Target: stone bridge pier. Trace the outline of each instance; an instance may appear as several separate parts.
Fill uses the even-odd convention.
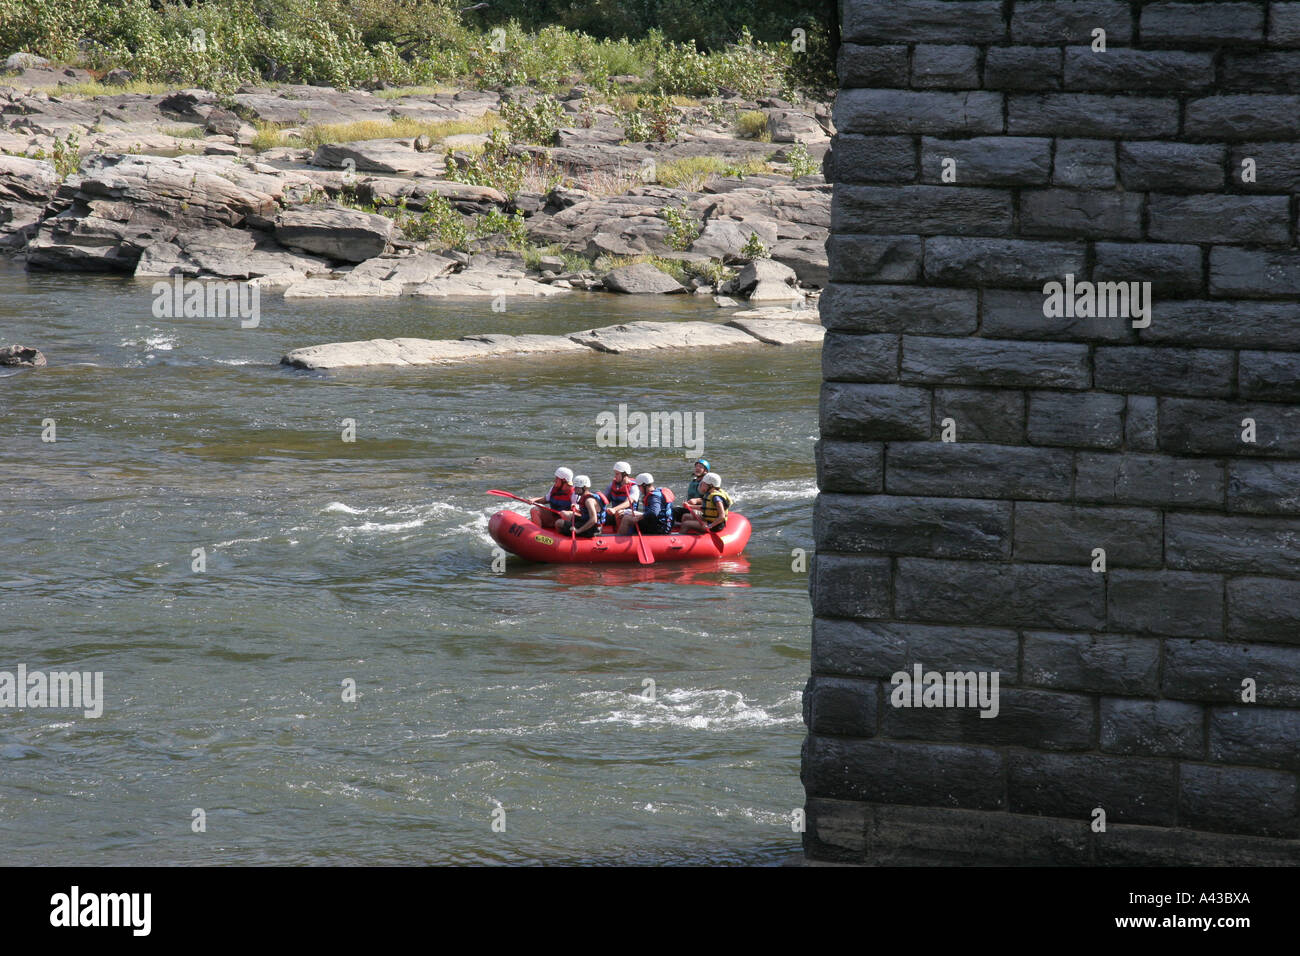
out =
[[[806,854],[811,860],[898,864],[1300,864],[1300,268],[1300,2],[1128,2],[1096,0],[842,0],[836,133],[826,172],[835,183],[817,469],[811,677],[805,695]]]

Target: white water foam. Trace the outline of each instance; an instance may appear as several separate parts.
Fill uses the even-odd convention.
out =
[[[252,538],[235,539],[211,545],[212,549],[217,549],[240,543],[254,543],[268,540],[270,535]]]
[[[154,330],[152,334],[147,335],[142,339],[123,339],[120,343],[120,347],[128,348],[143,347],[147,350],[167,351],[175,348],[179,340],[175,334]]]
[[[748,704],[739,692],[724,690],[696,690],[679,688],[658,695],[653,701],[634,693],[598,691],[578,695],[579,699],[586,699],[598,704],[607,704],[612,708],[609,715],[578,721],[583,724],[617,723],[633,727],[656,726],[706,730],[724,730],[745,727],[759,727],[796,724],[802,721],[800,694],[796,693],[773,704],[769,708]],[[791,711],[787,716],[774,711],[787,709]]]
[[[341,512],[349,514],[364,514],[368,509],[355,509],[341,502],[332,502],[323,510],[326,512]]]
[[[410,521],[391,523],[367,522],[357,527],[341,529],[341,532],[384,532],[406,530],[423,526],[425,522],[424,519],[415,519]]]
[[[817,486],[815,481],[809,480],[782,480],[756,485],[723,485],[737,500],[737,508],[743,512],[744,505],[747,500],[784,500],[813,499],[817,494]]]

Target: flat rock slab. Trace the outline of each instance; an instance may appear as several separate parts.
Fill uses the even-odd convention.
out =
[[[458,340],[429,340],[409,338],[398,338],[324,344],[291,351],[282,358],[282,364],[309,369],[323,369],[391,365],[427,365],[456,361],[472,357],[483,357],[491,352],[492,346],[487,343]]]
[[[353,277],[349,275],[340,278],[318,277],[303,278],[290,284],[284,291],[284,298],[354,298],[397,297],[402,295],[403,288],[400,282],[390,283],[374,277]]]
[[[410,139],[380,139],[373,140],[323,144],[316,149],[311,161],[313,165],[329,168],[345,168],[350,160],[353,169],[384,174],[408,174],[432,177],[440,175],[446,170],[441,153],[416,151]]]
[[[527,334],[518,335],[498,334],[477,334],[464,337],[465,341],[483,342],[492,346],[495,354],[517,354],[563,352],[575,352],[590,353],[592,350],[561,335]]]
[[[568,335],[571,340],[601,351],[618,354],[633,351],[753,344],[753,337],[738,329],[710,322],[693,321],[672,323],[636,322],[582,331]]]
[[[768,319],[809,323],[820,323],[820,312],[815,302],[812,307],[794,310],[784,307],[764,307],[739,311],[731,314],[733,319],[749,318],[760,319]]]
[[[820,326],[780,319],[738,319],[725,325],[706,322],[657,323],[642,322],[585,331],[567,336],[532,334],[515,335],[478,333],[457,340],[383,339],[318,345],[290,351],[281,360],[281,364],[308,369],[328,369],[391,365],[400,366],[449,364],[473,359],[554,353],[604,352],[609,353],[704,346],[773,344],[778,345],[820,342],[824,331]]]
[[[482,272],[467,270],[457,274],[439,277],[427,282],[409,287],[405,290],[406,294],[420,296],[457,297],[491,297],[500,294],[542,296],[562,295],[571,291],[560,287],[541,283],[522,276],[505,276],[492,272]]]
[[[811,342],[820,343],[823,339],[825,331],[823,327],[805,322],[779,318],[734,318],[727,325],[741,330],[765,343],[775,345],[787,345]]]
[[[391,365],[430,365],[449,364],[475,358],[502,357],[526,354],[570,352],[590,352],[585,348],[561,336],[530,334],[526,335],[482,334],[455,340],[430,340],[410,338],[384,339],[320,345],[291,351],[282,358],[282,364],[309,369],[323,369]]]

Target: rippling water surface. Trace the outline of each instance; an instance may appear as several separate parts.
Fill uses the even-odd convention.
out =
[[[805,573],[792,571],[792,549],[810,549],[819,350],[758,347],[653,357],[594,355],[498,360],[453,368],[306,373],[277,365],[284,350],[321,342],[394,336],[451,337],[478,331],[563,332],[628,320],[717,318],[711,302],[685,297],[648,301],[578,293],[559,301],[510,301],[504,315],[477,301],[294,302],[264,295],[260,328],[244,330],[231,319],[154,319],[149,284],[127,279],[32,274],[0,264],[0,339],[43,349],[49,368],[0,371],[0,669],[103,671],[106,702],[99,720],[71,710],[0,710],[0,847],[7,863],[123,863],[778,862],[799,849],[789,816],[804,800],[798,777],[810,620]],[[756,529],[744,558],[718,563],[597,568],[516,563],[496,574],[486,519],[509,502],[483,494],[488,487],[540,495],[561,462],[604,482],[618,457],[682,490],[689,472],[683,450],[597,448],[596,415],[624,404],[647,411],[704,411],[706,452]],[[356,420],[356,442],[341,441],[342,419]],[[57,442],[41,442],[43,420],[54,419]],[[194,809],[206,813],[206,833],[191,832]],[[204,548],[206,571],[192,571],[193,549]],[[356,702],[342,700],[345,680],[356,682]]]

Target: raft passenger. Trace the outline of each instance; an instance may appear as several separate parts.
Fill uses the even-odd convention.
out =
[[[592,537],[598,532],[605,521],[608,502],[603,493],[591,491],[591,478],[585,475],[580,475],[573,479],[573,486],[579,496],[574,506],[574,514],[572,518],[560,519],[556,525],[556,530],[562,534],[567,534],[572,529],[577,537]]]
[[[553,529],[561,516],[553,513],[557,511],[567,513],[572,512],[573,502],[573,487],[571,483],[575,477],[572,470],[566,467],[558,467],[555,473],[555,482],[546,495],[531,499],[533,503],[541,506],[539,521],[540,527]]]
[[[732,503],[730,495],[721,489],[721,478],[715,473],[709,472],[700,481],[699,488],[703,505],[699,509],[702,519],[690,514],[682,520],[681,529],[683,533],[702,533],[708,531],[721,532],[726,526],[728,511]]]
[[[685,501],[697,509],[702,505],[699,489],[700,482],[704,476],[711,468],[708,460],[701,458],[696,460],[693,467],[693,475],[688,485]],[[679,523],[686,515],[687,510],[684,504],[673,504],[673,521]]]
[[[641,511],[626,510],[619,515],[618,534],[635,534],[634,526],[639,528],[643,535],[663,535],[671,532],[672,518],[670,499],[663,490],[655,488],[653,476],[649,473],[641,473],[635,478],[640,491]]]
[[[613,480],[605,493],[609,506],[608,511],[608,524],[617,525],[620,514],[632,508],[640,498],[639,488],[631,478],[631,466],[626,460],[615,463]]]

